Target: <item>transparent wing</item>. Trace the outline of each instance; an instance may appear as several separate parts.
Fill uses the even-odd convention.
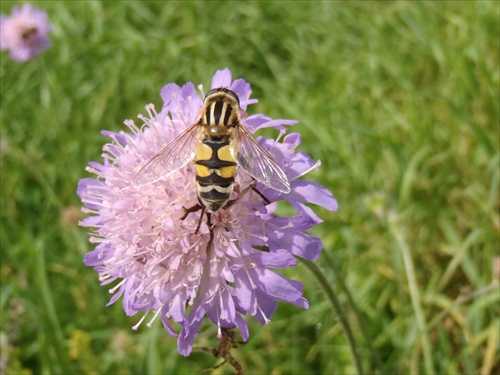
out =
[[[243,168],[249,174],[258,181],[274,189],[284,193],[289,193],[291,190],[290,184],[286,175],[282,168],[276,162],[268,151],[260,145],[249,131],[242,126],[236,128],[236,135],[237,144],[232,146],[232,151],[239,167]]]
[[[140,169],[135,178],[135,181],[138,186],[144,186],[166,178],[184,166],[193,159],[195,151],[193,140],[197,138],[199,124],[195,123],[183,132],[179,136],[166,146],[155,156]]]

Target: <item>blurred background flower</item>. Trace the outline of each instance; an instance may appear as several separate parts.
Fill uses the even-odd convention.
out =
[[[47,13],[28,4],[24,4],[21,8],[15,7],[13,8],[10,16],[0,15],[0,50],[8,50],[12,59],[18,62],[24,62],[33,58],[51,46],[49,35],[52,26],[48,23]]]

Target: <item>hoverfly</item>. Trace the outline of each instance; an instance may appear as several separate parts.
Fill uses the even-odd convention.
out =
[[[237,166],[246,171],[251,177],[267,186],[283,193],[289,193],[291,189],[287,176],[280,166],[276,163],[268,151],[261,146],[241,122],[240,113],[240,102],[237,94],[226,88],[221,87],[209,91],[204,98],[204,103],[198,120],[164,148],[138,171],[136,182],[141,186],[164,179],[194,160],[197,194],[199,205],[186,209],[187,213],[184,218],[191,212],[207,208],[214,212],[227,205],[233,188]],[[264,199],[266,198],[252,186]]]

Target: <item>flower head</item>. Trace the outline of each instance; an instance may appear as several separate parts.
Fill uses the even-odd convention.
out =
[[[46,13],[26,3],[21,9],[14,7],[10,16],[0,15],[0,50],[9,50],[11,58],[18,62],[23,62],[31,59],[43,51],[51,46],[48,35],[51,30],[51,26],[48,22]]]
[[[195,336],[205,316],[221,329],[238,327],[245,341],[249,338],[248,328],[243,316],[252,315],[262,324],[267,324],[277,307],[276,301],[290,302],[306,309],[309,303],[302,297],[302,283],[281,276],[273,270],[296,265],[295,255],[312,260],[318,259],[322,246],[320,239],[303,232],[321,221],[305,203],[318,204],[330,210],[337,210],[337,202],[327,189],[315,183],[298,179],[320,165],[303,152],[295,150],[302,140],[297,133],[285,135],[285,125],[293,125],[297,121],[272,119],[260,114],[246,117],[246,108],[257,101],[250,98],[250,85],[242,79],[232,80],[230,70],[217,71],[212,81],[212,88],[227,87],[239,96],[243,125],[252,133],[260,128],[273,127],[280,130],[279,141],[259,137],[258,142],[270,153],[286,174],[292,190],[286,195],[258,182],[256,188],[260,194],[250,187],[255,181],[239,167],[229,204],[210,215],[210,221],[203,217],[198,231],[201,211],[186,214],[186,209],[198,204],[194,166],[190,163],[164,179],[139,187],[135,179],[139,169],[182,132],[198,120],[203,104],[202,98],[190,82],[182,87],[170,83],[160,91],[164,104],[159,114],[152,105],[146,106],[149,118],[139,116],[146,126],[138,128],[131,119],[125,122],[130,132],[102,132],[113,141],[104,146],[103,164],[92,162],[87,169],[98,177],[81,179],[77,191],[85,206],[84,212],[94,214],[82,221],[81,225],[95,228],[90,240],[98,246],[84,258],[85,265],[96,267],[103,285],[120,280],[112,290],[111,305],[122,295],[124,311],[130,316],[139,312],[155,311],[152,321],[159,315],[168,333],[178,338],[178,348],[181,354],[188,355],[192,348]],[[290,217],[275,217],[277,201],[287,201],[297,213]]]

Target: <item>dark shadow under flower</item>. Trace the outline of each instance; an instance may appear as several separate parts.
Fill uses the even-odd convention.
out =
[[[203,219],[197,233],[201,212],[195,212],[185,216],[185,208],[198,204],[193,163],[189,163],[168,177],[145,186],[138,186],[135,181],[138,170],[181,133],[198,120],[203,101],[191,82],[181,87],[169,83],[160,92],[165,105],[157,115],[152,105],[147,106],[149,118],[140,117],[147,126],[138,128],[131,119],[125,122],[131,132],[102,132],[113,141],[104,147],[104,160],[102,164],[92,162],[87,169],[98,177],[81,179],[77,191],[85,206],[84,211],[93,215],[82,221],[81,225],[95,228],[90,241],[98,245],[85,258],[85,264],[98,270],[103,285],[120,280],[113,290],[112,304],[122,295],[124,310],[129,316],[140,312],[155,311],[149,324],[159,315],[168,333],[178,338],[178,348],[181,354],[188,356],[205,315],[220,329],[238,328],[245,342],[250,334],[243,316],[252,315],[262,324],[267,324],[276,310],[278,301],[290,302],[307,309],[308,303],[302,296],[303,284],[280,275],[273,270],[296,265],[295,255],[314,261],[318,258],[322,245],[319,239],[304,232],[321,221],[305,203],[314,203],[331,210],[337,210],[337,202],[325,187],[299,178],[320,165],[304,153],[294,151],[302,139],[295,133],[284,136],[286,127],[297,122],[289,120],[273,120],[263,115],[245,116],[247,106],[257,101],[250,99],[250,85],[242,79],[232,80],[230,71],[226,69],[216,73],[212,81],[212,88],[227,87],[239,96],[243,124],[250,132],[271,126],[280,130],[280,141],[260,137],[258,141],[282,168],[290,182],[290,192],[285,194],[258,182],[257,190],[272,203],[265,202],[252,187],[254,179],[239,168],[229,204],[211,214],[211,223]],[[283,218],[274,216],[278,201],[286,201],[297,211],[295,216]]]

